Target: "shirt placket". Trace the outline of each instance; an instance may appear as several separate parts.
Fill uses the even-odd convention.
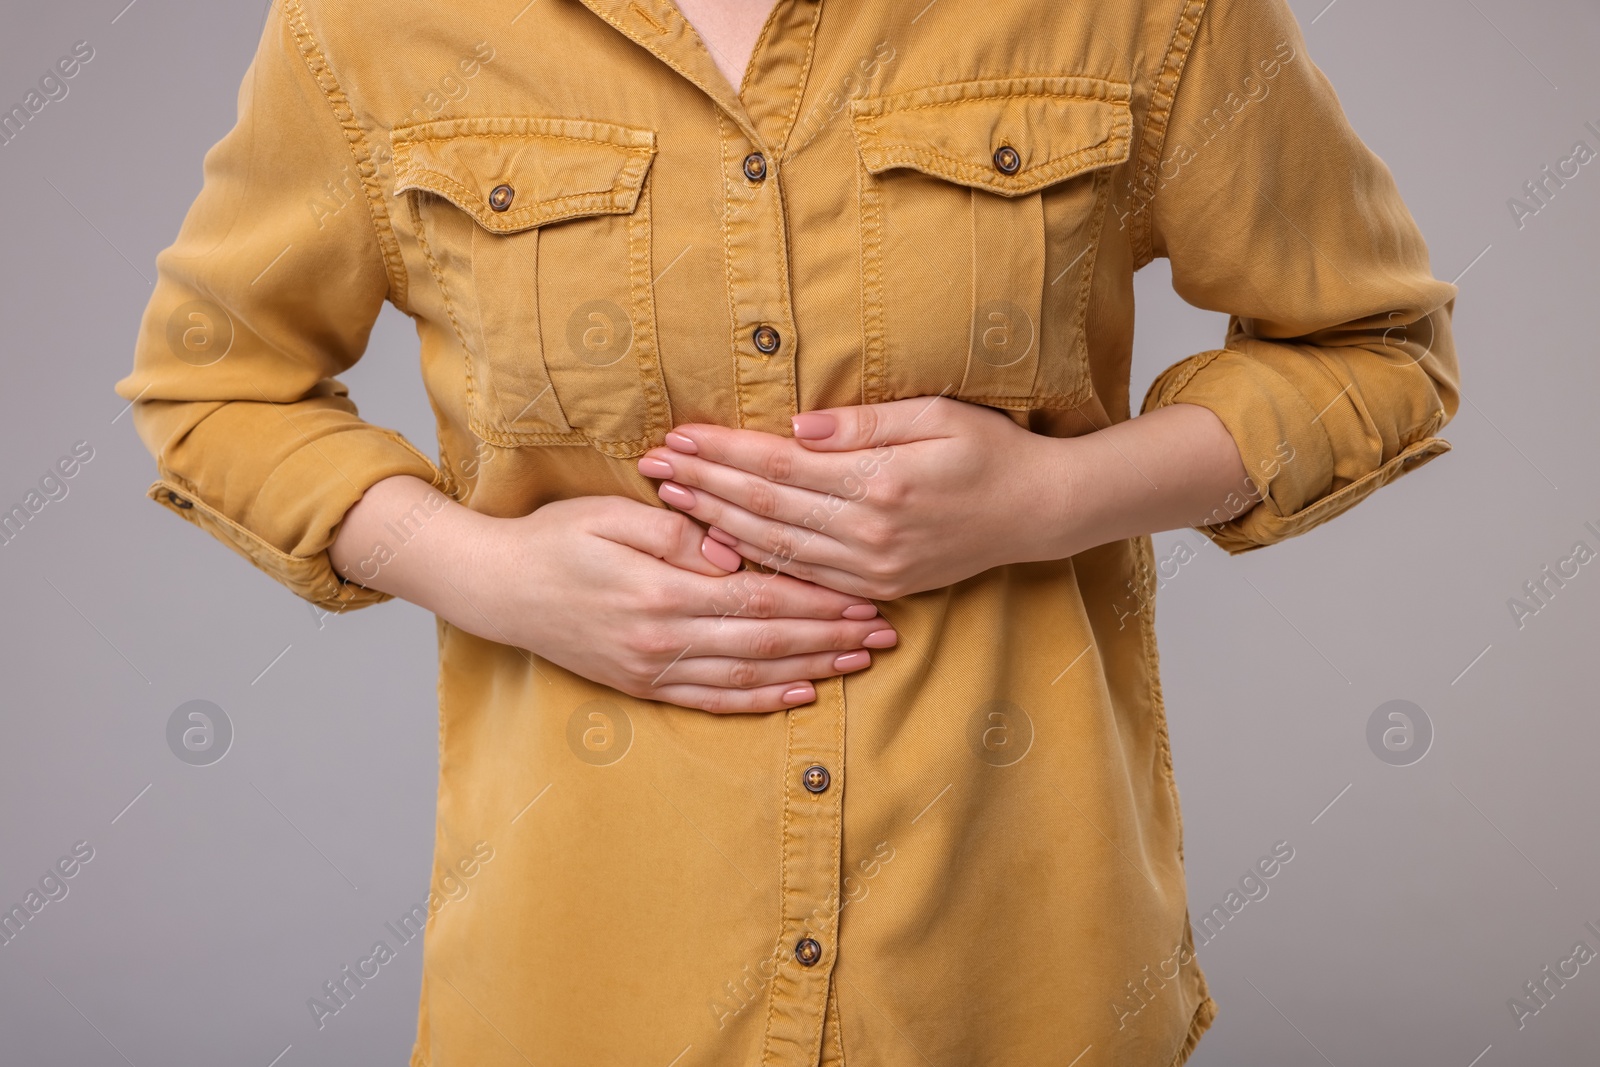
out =
[[[757,136],[718,114],[724,188],[723,228],[739,426],[790,435],[790,418],[798,409],[796,371],[800,340],[794,321],[784,201],[783,149],[796,117],[812,58],[821,0],[779,0],[752,58],[741,97]],[[762,1064],[774,1067],[818,1063],[837,945],[843,784],[844,696],[841,680],[817,685],[817,700],[789,712],[783,768],[781,907],[777,939],[780,964],[770,985]]]
[[[778,0],[752,58],[741,98],[757,137],[718,114],[724,188],[723,225],[739,426],[790,435],[790,419],[798,409],[796,374],[800,340],[794,320],[786,225],[783,152],[796,117],[813,58],[821,0]],[[817,685],[817,700],[789,712],[783,767],[781,909],[776,937],[780,963],[770,985],[762,1064],[771,1067],[818,1063],[837,948],[844,774],[844,693],[841,679]]]
[[[734,94],[690,24],[668,0],[583,0],[587,6],[705,92],[715,104],[722,179],[722,238],[732,332],[730,342],[739,426],[790,436],[790,418],[797,410],[796,359],[801,344],[794,320],[783,187],[783,151],[796,118],[811,65],[822,0],[778,0],[758,41],[741,94]],[[844,771],[844,687],[838,678],[817,684],[817,699],[788,713],[782,780],[780,910],[774,932],[778,965],[769,986],[761,1063],[767,1067],[811,1066],[819,1061],[838,931]]]

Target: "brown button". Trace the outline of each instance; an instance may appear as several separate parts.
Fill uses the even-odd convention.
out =
[[[763,324],[754,329],[752,336],[756,348],[764,354],[771,354],[778,349],[781,339],[778,331],[767,325]]]
[[[1002,174],[1011,175],[1017,173],[1021,165],[1021,158],[1017,150],[1008,145],[1003,145],[994,152],[993,161],[995,166]]]
[[[752,152],[743,159],[743,171],[746,178],[752,182],[761,182],[767,176],[767,166],[764,156],[759,152]]]
[[[192,502],[176,494],[169,491],[168,496],[169,501],[175,506],[182,509],[190,509],[194,506]]]
[[[514,198],[514,188],[508,184],[500,184],[489,193],[489,204],[493,211],[504,212],[510,207]]]
[[[827,769],[820,765],[813,765],[804,771],[802,777],[803,784],[808,791],[814,794],[820,794],[828,789],[830,782],[830,775]]]
[[[821,944],[814,939],[808,937],[800,940],[795,947],[795,957],[804,966],[812,966],[820,960],[822,952]]]

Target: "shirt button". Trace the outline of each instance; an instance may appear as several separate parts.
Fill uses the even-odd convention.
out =
[[[495,212],[504,212],[511,206],[514,196],[514,188],[508,184],[502,184],[495,187],[489,194],[489,205]]]
[[[759,152],[752,152],[743,159],[743,173],[750,182],[762,182],[767,175],[767,166],[764,156]]]
[[[795,957],[804,966],[812,966],[820,960],[822,952],[821,944],[814,939],[808,937],[800,940],[795,947]]]
[[[994,152],[993,161],[996,169],[1007,175],[1013,175],[1020,169],[1021,163],[1020,154],[1012,147],[1008,145],[1003,145]]]
[[[192,502],[183,497],[169,491],[168,496],[169,501],[175,506],[182,509],[189,509],[194,506]]]
[[[815,765],[804,770],[802,778],[805,789],[814,794],[820,794],[828,789],[830,782],[830,776],[828,770],[820,765]]]
[[[778,349],[781,339],[778,331],[768,325],[763,324],[754,329],[752,336],[755,346],[762,354],[771,354]]]

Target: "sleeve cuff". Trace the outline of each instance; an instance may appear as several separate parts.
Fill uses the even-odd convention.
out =
[[[1395,455],[1343,484],[1336,484],[1334,446],[1323,419],[1341,418],[1340,393],[1330,392],[1319,411],[1301,391],[1265,363],[1228,349],[1203,352],[1168,368],[1149,386],[1141,412],[1176,403],[1196,404],[1212,411],[1230,432],[1257,492],[1250,507],[1228,521],[1194,523],[1192,527],[1232,555],[1267,546],[1307,531],[1345,511],[1382,486],[1450,449],[1448,441],[1432,435],[1443,420],[1437,416],[1423,425]]]
[[[296,499],[282,503],[310,520],[309,532],[293,546],[281,546],[206,500],[191,481],[165,466],[145,495],[219,539],[304,600],[332,612],[342,612],[388,601],[393,596],[345,580],[335,571],[328,552],[344,515],[372,485],[391,476],[411,474],[444,491],[444,479],[437,466],[398,434],[375,426],[320,438],[316,449],[297,452],[288,467],[312,463],[331,470],[277,470],[262,498],[276,490],[291,493]],[[258,498],[252,510],[271,513],[272,501]]]

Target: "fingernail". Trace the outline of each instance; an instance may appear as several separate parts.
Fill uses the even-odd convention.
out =
[[[871,663],[871,657],[869,652],[865,650],[856,650],[839,655],[833,662],[834,669],[841,671],[848,671],[867,666]]]
[[[790,704],[799,704],[808,702],[815,699],[815,690],[811,684],[807,683],[790,688],[783,695],[784,702]]]
[[[670,447],[678,451],[695,455],[698,451],[698,447],[692,439],[680,433],[671,431],[665,434],[665,443]]]
[[[668,503],[684,509],[691,509],[696,506],[697,500],[693,493],[687,489],[672,483],[664,483],[658,487],[658,495]]]
[[[713,564],[726,570],[732,571],[740,569],[742,562],[742,557],[732,549],[708,536],[702,540],[701,547],[702,554]]]
[[[653,478],[669,478],[674,477],[674,471],[671,465],[665,461],[654,457],[644,457],[638,460],[637,467],[641,474]]]
[[[891,629],[884,629],[872,632],[863,639],[862,644],[868,648],[886,648],[894,646],[897,642],[897,633]]]
[[[831,435],[836,427],[836,418],[832,414],[820,412],[811,412],[792,415],[792,424],[795,438],[813,440],[825,438]]]
[[[864,621],[876,617],[878,612],[876,606],[869,604],[858,604],[846,607],[843,611],[843,617],[851,620]]]
[[[738,543],[738,539],[732,535],[714,526],[708,528],[708,536],[726,545],[732,547],[736,547]]]

